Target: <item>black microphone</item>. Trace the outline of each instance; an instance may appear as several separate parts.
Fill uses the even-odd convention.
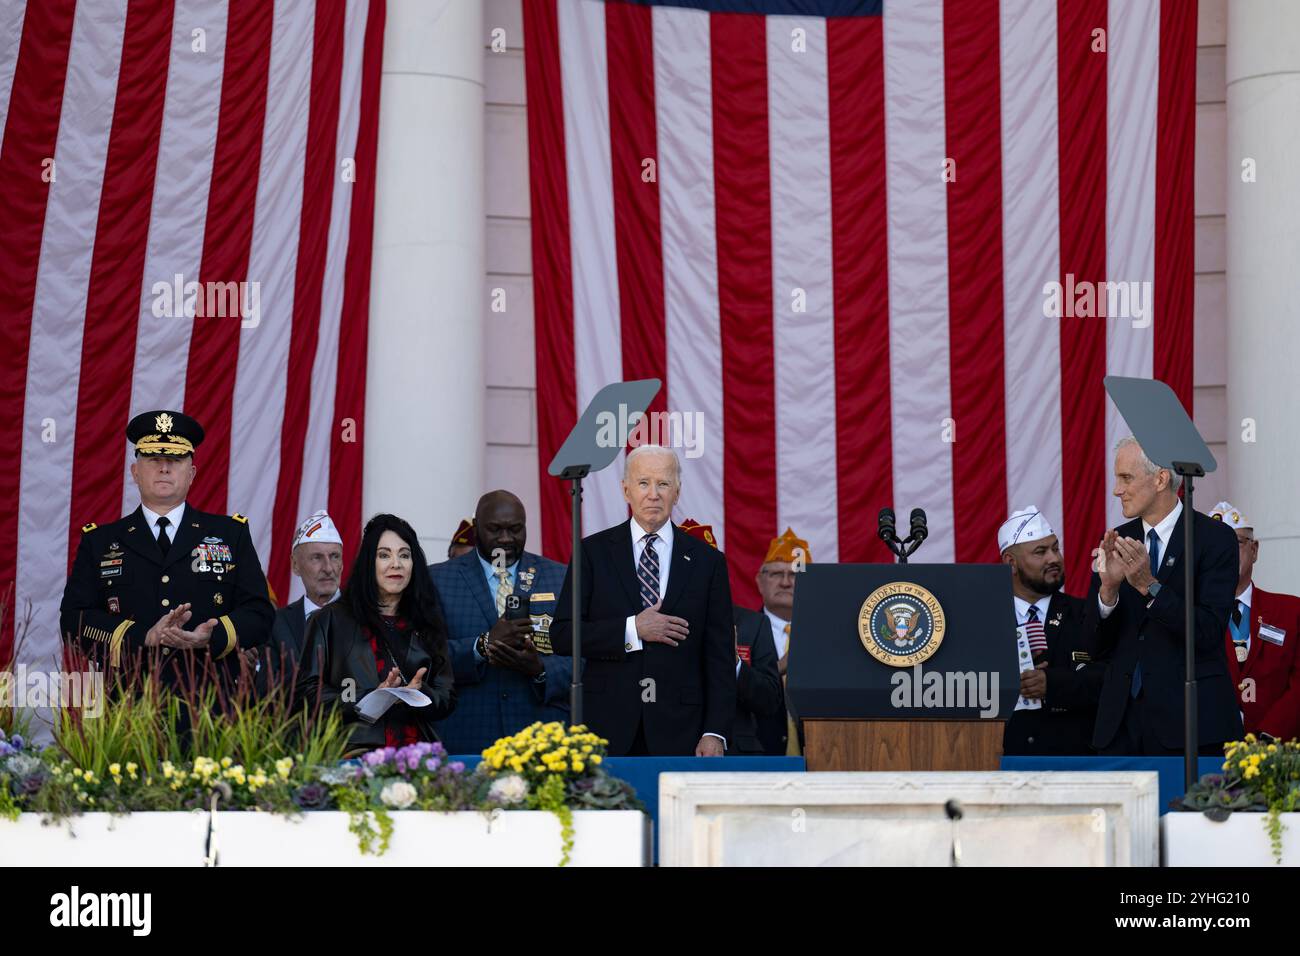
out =
[[[927,521],[925,513],[921,508],[912,509],[910,516],[910,537],[918,541],[923,541],[928,535]]]
[[[892,508],[886,507],[880,510],[878,517],[878,537],[886,543],[892,542],[896,536],[896,523],[895,514]]]

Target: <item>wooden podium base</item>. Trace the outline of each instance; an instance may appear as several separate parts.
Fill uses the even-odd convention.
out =
[[[806,765],[809,771],[997,771],[1000,765],[1004,720],[821,720],[804,720]]]

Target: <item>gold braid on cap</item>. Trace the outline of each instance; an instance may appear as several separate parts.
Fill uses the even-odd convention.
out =
[[[156,434],[142,436],[136,443],[135,448],[138,453],[149,454],[167,454],[180,455],[193,454],[194,448],[190,441],[182,436],[173,434],[164,435]]]

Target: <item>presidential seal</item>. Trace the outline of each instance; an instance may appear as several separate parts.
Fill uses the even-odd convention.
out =
[[[868,653],[886,665],[898,667],[910,667],[929,659],[938,649],[943,639],[946,627],[945,614],[938,600],[925,588],[908,582],[895,582],[881,587],[872,592],[863,603],[858,620],[860,638]]]

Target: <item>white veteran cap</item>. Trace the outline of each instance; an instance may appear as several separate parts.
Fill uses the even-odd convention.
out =
[[[1018,544],[1039,540],[1053,535],[1054,531],[1038,509],[1031,505],[1015,511],[1000,527],[998,531],[999,553],[1005,552],[1008,548]]]
[[[336,543],[342,545],[342,539],[334,523],[326,511],[322,510],[311,515],[298,527],[293,540],[293,547],[306,543]]]
[[[1221,501],[1210,511],[1210,517],[1226,524],[1233,529],[1253,529],[1253,525],[1246,515],[1230,503],[1226,501]]]

